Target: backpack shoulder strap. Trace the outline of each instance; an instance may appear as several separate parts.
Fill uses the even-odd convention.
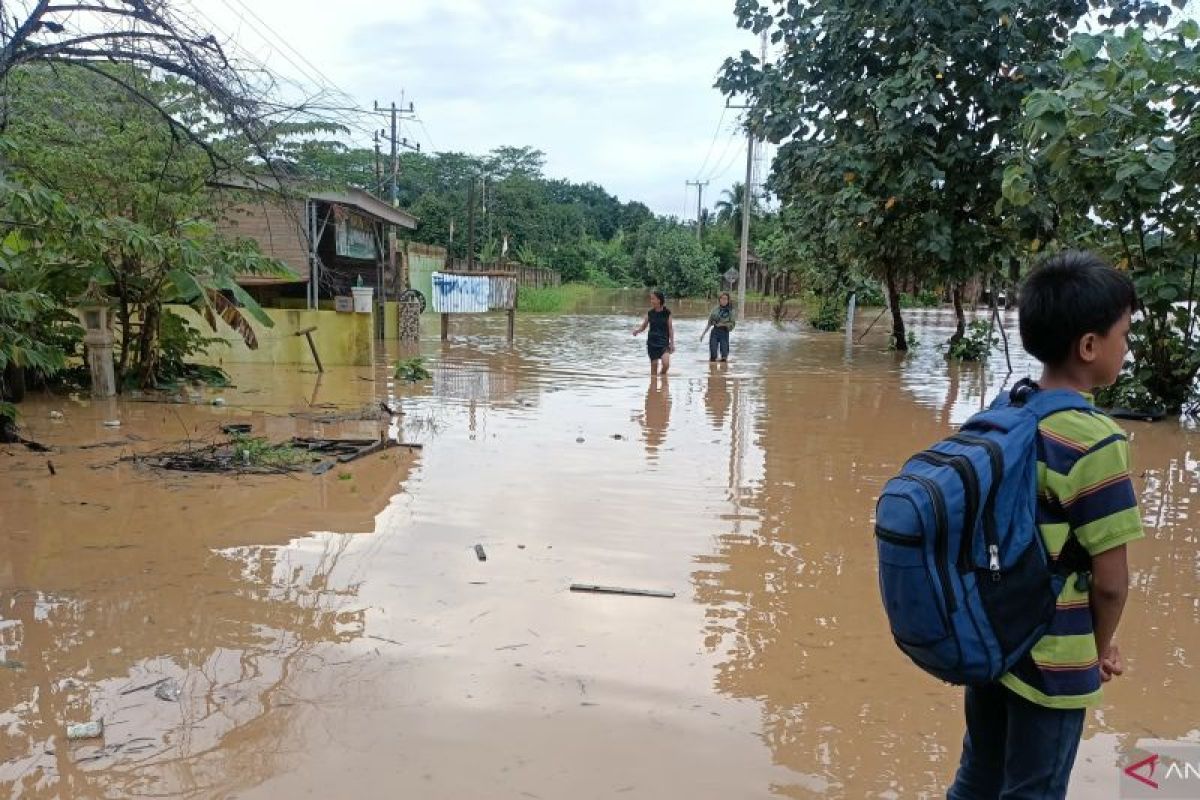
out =
[[[992,405],[993,409],[1009,407],[1021,407],[1035,415],[1039,421],[1059,412],[1073,410],[1096,413],[1096,408],[1082,395],[1075,391],[1063,389],[1041,390],[1034,381],[1027,378],[1020,381],[1008,392],[1002,392]]]
[[[1092,404],[1078,392],[1067,390],[1044,390],[1037,392],[1025,402],[1025,408],[1037,416],[1040,420],[1052,415],[1063,411],[1072,410],[1091,412],[1095,410]]]

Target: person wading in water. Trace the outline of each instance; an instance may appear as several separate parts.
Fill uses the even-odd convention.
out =
[[[632,332],[635,337],[650,328],[647,340],[647,350],[651,366],[651,374],[667,374],[670,367],[670,357],[675,348],[675,337],[671,312],[665,305],[665,296],[661,290],[653,290],[649,296],[651,306],[643,319],[642,324]]]

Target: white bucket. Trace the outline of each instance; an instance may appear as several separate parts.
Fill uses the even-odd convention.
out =
[[[373,287],[351,287],[353,298],[353,307],[355,313],[372,313]]]

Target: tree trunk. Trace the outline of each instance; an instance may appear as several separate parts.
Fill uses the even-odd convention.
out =
[[[904,352],[908,350],[907,336],[903,319],[900,301],[900,292],[894,268],[889,265],[886,271],[886,281],[889,307],[892,319],[892,337],[894,349],[900,352]]]
[[[158,334],[160,326],[161,308],[158,303],[148,303],[143,307],[142,324],[140,331],[138,354],[138,371],[139,385],[143,388],[152,388],[157,377],[158,343]]]
[[[116,381],[118,393],[124,385],[125,379],[129,372],[130,360],[134,346],[134,337],[132,321],[132,309],[125,297],[120,298],[119,319],[121,326],[121,347],[116,370]]]
[[[957,282],[953,284],[951,292],[954,309],[956,317],[956,329],[949,341],[951,345],[960,341],[965,337],[966,329],[966,321],[963,300],[963,284]]]

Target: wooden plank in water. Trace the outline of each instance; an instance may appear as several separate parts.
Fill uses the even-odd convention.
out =
[[[578,592],[653,597],[671,599],[675,597],[675,593],[670,591],[615,587],[587,584],[572,584],[569,589],[574,592]]]

